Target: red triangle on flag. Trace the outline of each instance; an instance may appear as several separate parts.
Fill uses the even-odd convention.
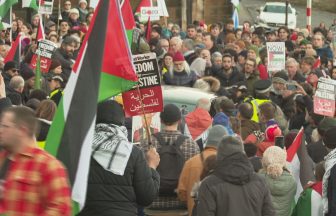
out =
[[[17,61],[15,62],[20,63],[20,56],[21,52],[20,48],[21,40],[22,36],[19,34],[16,39],[12,44],[11,48],[7,54],[4,60],[4,63],[7,63],[9,61]]]
[[[151,0],[141,0],[141,1],[138,6],[136,10],[136,13],[140,13],[141,11],[141,7],[152,7]]]
[[[135,22],[134,17],[132,11],[131,5],[129,1],[130,0],[124,0],[121,8],[123,19],[125,27],[127,30],[132,29],[134,29],[136,25]]]
[[[298,133],[294,140],[292,144],[287,150],[287,161],[290,162],[292,161],[300,146],[302,142],[302,137],[303,139],[304,132],[303,127]]]

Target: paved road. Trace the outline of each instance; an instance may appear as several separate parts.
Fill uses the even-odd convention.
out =
[[[259,13],[255,10],[261,7],[259,6],[263,6],[266,1],[264,0],[242,0],[241,3],[241,9],[239,13],[241,25],[243,21],[246,20],[254,21]],[[315,10],[313,7],[312,12],[312,26],[318,26],[321,21],[325,22],[327,26],[330,26],[334,18],[336,18],[336,12],[334,13],[327,12],[319,10]],[[292,4],[292,7],[296,8],[297,12],[298,12],[297,23],[297,27],[301,28],[306,26],[306,7],[304,6]]]

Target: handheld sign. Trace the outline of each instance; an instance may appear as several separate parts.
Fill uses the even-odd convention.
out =
[[[36,67],[37,61],[37,57],[39,54],[41,65],[40,65],[42,73],[48,73],[51,63],[51,59],[53,54],[57,48],[56,44],[48,40],[43,39],[38,41],[38,46],[36,51],[32,58],[31,62],[31,66],[34,70]]]
[[[140,143],[141,141],[145,141],[149,138],[147,136],[146,125],[145,121],[147,121],[147,124],[150,134],[152,134],[156,133],[160,131],[161,124],[160,119],[160,114],[159,112],[157,113],[152,113],[139,116],[133,116],[132,119],[132,142],[136,144]]]
[[[266,44],[267,48],[268,60],[268,64],[267,68],[268,72],[272,72],[279,71],[285,69],[285,60],[286,62],[285,55],[285,43],[283,42],[267,42]]]
[[[324,78],[320,78],[318,84],[317,89],[314,96],[314,113],[326,116],[334,117],[335,115],[335,105],[336,85],[336,81],[331,79]]]
[[[41,14],[46,14],[51,15],[53,10],[53,0],[42,0],[44,1],[39,1],[40,5],[39,6],[38,13]]]
[[[136,86],[133,89],[122,94],[125,111],[126,116],[130,117],[131,116],[142,115],[144,110],[144,113],[162,112],[163,107],[161,81],[159,69],[155,53],[150,53],[146,54],[137,55],[133,56],[133,60],[136,72],[139,79],[138,83],[139,87],[139,91]]]

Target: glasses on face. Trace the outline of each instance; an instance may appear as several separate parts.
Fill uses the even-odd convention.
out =
[[[249,66],[254,67],[254,64],[245,63],[245,65]]]
[[[15,72],[19,72],[19,70],[17,69],[11,69],[11,71]]]

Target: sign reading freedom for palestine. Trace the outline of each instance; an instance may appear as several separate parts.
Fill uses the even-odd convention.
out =
[[[323,78],[319,78],[317,89],[314,96],[314,113],[326,116],[334,117],[335,115],[335,105],[336,85],[336,81],[331,79]]]
[[[286,69],[285,68],[285,46],[285,42],[268,42],[266,43],[268,58],[268,64],[267,68],[269,72],[274,72],[282,70]]]
[[[159,69],[155,53],[146,53],[148,54],[134,55],[133,60],[136,72],[139,79],[138,85],[140,90],[135,87],[133,89],[122,94],[124,106],[125,114],[129,117],[131,116],[142,115],[144,109],[144,113],[148,113],[161,112],[163,108],[162,92],[161,85],[161,81]]]
[[[37,58],[38,55],[40,55],[40,57],[41,65],[40,63],[41,71],[44,73],[48,73],[51,65],[51,59],[53,54],[57,48],[56,44],[55,44],[52,42],[51,41],[42,39],[38,41],[38,46],[36,51],[32,58],[31,62],[31,66],[34,70],[36,68]]]

